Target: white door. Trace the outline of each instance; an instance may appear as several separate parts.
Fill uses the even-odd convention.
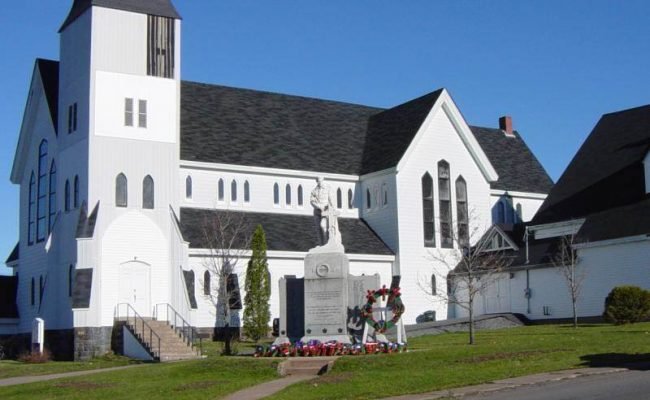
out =
[[[151,317],[150,286],[150,268],[147,264],[136,262],[130,262],[120,265],[119,300],[120,303],[128,303],[143,317]]]
[[[490,286],[486,289],[484,297],[485,312],[486,314],[501,313],[511,313],[509,276],[507,274],[494,280]]]

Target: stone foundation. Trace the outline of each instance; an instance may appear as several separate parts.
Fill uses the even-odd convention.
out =
[[[77,361],[83,361],[106,354],[112,350],[113,331],[113,327],[84,327],[82,328],[74,328],[74,359]]]

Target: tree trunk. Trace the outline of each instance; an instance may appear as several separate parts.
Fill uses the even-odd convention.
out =
[[[573,313],[573,328],[577,328],[578,326],[577,308],[576,305],[577,299],[574,298],[572,303]]]
[[[469,344],[472,345],[475,343],[474,336],[474,319],[473,304],[473,300],[470,300],[469,303]]]

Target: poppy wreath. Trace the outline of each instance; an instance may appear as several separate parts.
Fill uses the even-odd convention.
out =
[[[367,302],[363,307],[361,311],[361,315],[371,327],[373,327],[376,332],[383,333],[395,326],[401,317],[405,310],[401,297],[400,288],[397,287],[389,289],[384,285],[381,289],[375,290],[369,290],[367,296]],[[386,300],[386,296],[387,298],[386,308],[391,310],[393,317],[387,321],[381,320],[379,321],[375,320],[373,312],[373,306],[379,299]]]

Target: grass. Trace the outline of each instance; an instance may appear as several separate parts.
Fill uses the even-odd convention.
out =
[[[476,346],[466,346],[467,334],[462,333],[414,338],[409,343],[411,351],[403,354],[345,357],[338,359],[331,373],[315,381],[294,385],[275,395],[272,399],[369,399],[409,393],[418,393],[487,382],[498,379],[555,370],[612,364],[634,361],[650,361],[650,323],[625,326],[594,325],[581,327],[575,330],[567,326],[538,326],[478,332]],[[218,398],[247,387],[277,378],[276,367],[280,359],[255,359],[251,357],[218,357],[220,346],[209,342],[206,346],[207,359],[177,363],[151,364],[125,370],[26,385],[0,387],[0,399],[29,399],[39,397],[58,399],[157,398],[172,396],[177,399],[195,399]],[[50,372],[64,372],[70,365],[84,363],[52,363],[43,365]],[[22,366],[30,370],[32,376],[40,365]],[[1,363],[0,372],[7,364],[11,368],[21,368],[12,364]],[[83,369],[96,368],[96,364],[88,363]],[[251,344],[240,344],[240,350]]]
[[[137,364],[138,362],[125,357],[113,356],[107,356],[93,359],[87,362],[51,362],[39,364],[32,364],[8,360],[0,361],[0,379],[24,376],[32,376],[63,373],[76,371],[100,369],[123,366],[133,364]]]
[[[409,344],[412,351],[408,353],[379,356],[365,356],[341,358],[336,362],[332,372],[316,381],[294,385],[275,395],[271,399],[371,399],[410,393],[419,393],[488,382],[494,380],[556,370],[593,366],[614,365],[621,362],[650,361],[650,323],[623,326],[598,325],[574,329],[567,326],[538,326],[478,332],[476,346],[467,346],[467,333],[450,334],[413,338]]]

